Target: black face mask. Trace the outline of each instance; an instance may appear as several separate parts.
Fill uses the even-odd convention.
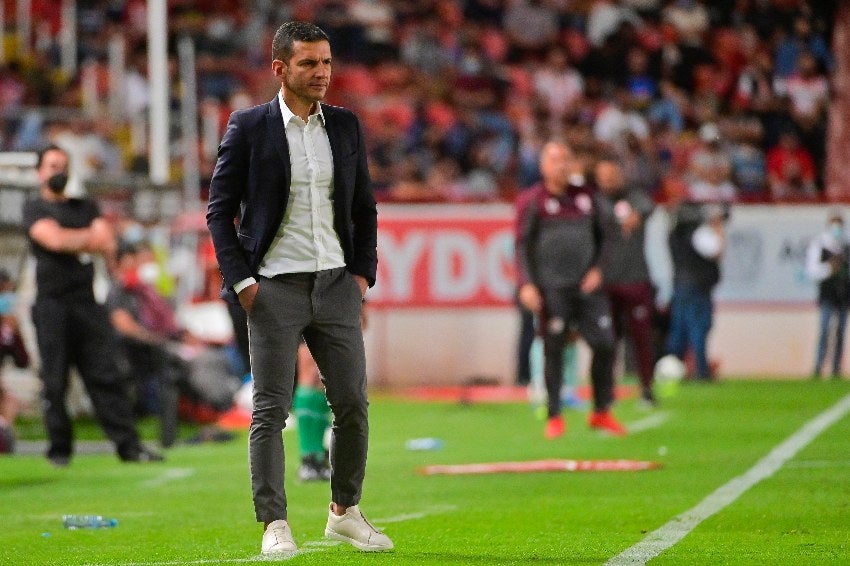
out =
[[[57,194],[62,194],[66,186],[68,179],[67,173],[57,173],[49,178],[47,181],[47,185],[51,191]]]

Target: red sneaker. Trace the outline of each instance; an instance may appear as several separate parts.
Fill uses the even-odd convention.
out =
[[[544,433],[545,438],[550,440],[555,439],[563,435],[566,430],[566,424],[563,416],[559,415],[548,419]]]
[[[616,436],[626,436],[627,431],[623,425],[621,425],[609,411],[597,412],[593,411],[588,418],[588,423],[591,428],[605,431]]]

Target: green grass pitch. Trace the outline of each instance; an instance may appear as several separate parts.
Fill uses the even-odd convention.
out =
[[[622,439],[589,432],[584,411],[567,411],[568,434],[554,442],[543,439],[543,425],[525,403],[482,404],[422,403],[373,394],[371,408],[371,443],[362,510],[395,541],[396,550],[383,554],[364,554],[349,546],[324,544],[323,532],[329,498],[328,484],[300,484],[295,480],[296,436],[285,432],[290,473],[287,478],[290,523],[302,553],[286,562],[293,564],[458,565],[524,564],[533,565],[603,564],[752,467],[779,444],[850,393],[850,381],[751,381],[687,384],[652,413],[641,410],[633,400],[620,401],[615,412],[627,425],[639,423],[639,430]],[[42,456],[0,457],[0,564],[110,565],[115,564],[245,564],[259,561],[261,527],[254,521],[247,464],[247,435],[241,432],[234,442],[180,446],[169,450],[165,464],[123,465],[111,454],[79,455],[67,469],[53,469]],[[654,564],[850,564],[850,416],[845,416],[814,439],[771,476],[761,481],[650,562]],[[536,460],[553,458],[650,460],[662,463],[661,469],[638,472],[561,472],[428,477],[417,472],[424,465]],[[102,514],[119,520],[117,528],[92,531],[67,531],[61,525],[62,514]],[[406,439],[437,436],[446,444],[438,451],[407,451]],[[81,436],[91,436],[92,426],[81,424]]]

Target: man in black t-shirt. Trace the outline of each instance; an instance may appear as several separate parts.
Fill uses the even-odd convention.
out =
[[[44,417],[49,439],[48,458],[55,466],[68,466],[73,452],[73,425],[65,407],[70,366],[76,367],[90,396],[98,421],[116,448],[119,458],[124,461],[155,461],[163,458],[142,446],[136,431],[130,400],[114,358],[114,335],[105,306],[96,303],[93,290],[94,256],[101,255],[110,261],[115,251],[115,239],[108,224],[100,216],[97,205],[92,200],[69,198],[63,193],[67,181],[68,155],[58,146],[50,146],[38,154],[37,175],[41,184],[39,198],[26,203],[23,210],[24,224],[36,262],[37,295],[32,312],[41,362],[40,376],[43,382]]]

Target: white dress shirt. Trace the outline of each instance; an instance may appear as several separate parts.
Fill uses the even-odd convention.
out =
[[[333,187],[333,160],[320,103],[306,123],[292,112],[284,102],[281,91],[278,96],[288,144],[291,169],[290,193],[282,222],[267,252],[259,265],[258,273],[266,278],[285,273],[315,272],[345,266],[341,244],[334,228]],[[254,282],[252,277],[233,285],[237,293]]]

